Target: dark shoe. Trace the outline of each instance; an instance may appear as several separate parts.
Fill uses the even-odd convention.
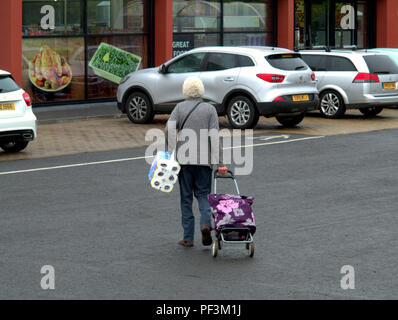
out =
[[[202,243],[204,246],[208,246],[212,245],[211,228],[211,227],[205,225],[201,227],[202,239]]]
[[[178,244],[179,244],[185,247],[193,247],[194,245],[193,241],[185,241],[184,239],[180,239],[178,242]]]

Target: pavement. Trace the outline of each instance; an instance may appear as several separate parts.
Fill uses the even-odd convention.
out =
[[[38,119],[38,137],[24,151],[17,154],[6,154],[0,150],[0,161],[16,160],[49,157],[82,153],[140,147],[150,144],[144,140],[148,129],[163,129],[169,115],[156,115],[153,123],[144,125],[137,125],[130,122],[126,115],[121,114],[117,107],[116,102],[103,102],[87,104],[45,107],[35,108],[34,112]],[[398,128],[398,109],[385,109],[380,115],[374,118],[365,118],[358,110],[349,110],[343,118],[332,120],[322,118],[318,112],[308,114],[300,125],[292,129],[281,127],[275,118],[261,118],[255,130],[256,134],[278,133],[277,134],[320,135],[324,136],[364,132]],[[220,117],[220,123],[222,128],[229,130],[231,129],[226,117]]]
[[[94,103],[78,104],[67,105],[49,106],[35,107],[34,112],[38,120],[38,124],[48,124],[60,122],[66,122],[70,121],[83,120],[103,118],[116,118],[122,115],[118,109],[116,102],[98,102]]]

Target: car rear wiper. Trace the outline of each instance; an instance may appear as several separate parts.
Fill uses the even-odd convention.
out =
[[[378,71],[374,72],[374,74],[390,74],[390,72],[388,71]]]
[[[306,68],[306,66],[299,66],[294,69],[297,70],[298,70]]]

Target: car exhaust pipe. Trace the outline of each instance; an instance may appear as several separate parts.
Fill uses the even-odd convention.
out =
[[[25,141],[26,140],[33,140],[33,134],[31,133],[23,133],[22,135]]]

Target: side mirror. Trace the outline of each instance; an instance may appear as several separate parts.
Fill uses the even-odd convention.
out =
[[[166,74],[167,73],[167,69],[165,65],[163,64],[162,64],[159,69],[159,72],[162,74]]]

